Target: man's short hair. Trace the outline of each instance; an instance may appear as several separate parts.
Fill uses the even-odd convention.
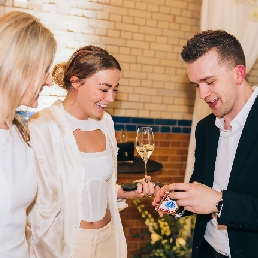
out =
[[[226,64],[230,69],[238,65],[246,65],[244,52],[240,43],[234,36],[222,30],[208,30],[197,34],[192,38],[188,40],[186,45],[183,48],[181,55],[184,61],[188,63],[192,63],[204,55],[211,50],[215,50],[218,54],[219,64]]]

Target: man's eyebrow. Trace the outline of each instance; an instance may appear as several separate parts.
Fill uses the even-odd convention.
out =
[[[205,82],[211,78],[215,76],[207,76],[201,79],[197,82],[192,82],[190,81],[191,84],[195,84],[195,85],[201,82]]]

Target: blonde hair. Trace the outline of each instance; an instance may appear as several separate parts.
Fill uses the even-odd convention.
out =
[[[18,107],[23,96],[28,89],[28,86],[34,84],[34,88],[30,89],[34,92],[34,96],[37,96],[46,77],[46,70],[53,59],[56,49],[56,42],[51,31],[44,26],[37,18],[27,13],[17,11],[13,11],[5,14],[0,17],[0,101],[0,121],[6,124],[10,128],[12,124],[16,125],[21,133],[25,141],[29,141],[28,136],[22,125],[15,117],[15,110]]]

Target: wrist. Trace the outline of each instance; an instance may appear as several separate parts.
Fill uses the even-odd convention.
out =
[[[223,191],[221,191],[220,194],[219,198],[216,204],[217,205],[215,205],[217,210],[216,211],[216,215],[217,213],[218,217],[220,217],[223,206]]]

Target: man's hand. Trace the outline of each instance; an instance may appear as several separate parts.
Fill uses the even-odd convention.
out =
[[[167,189],[170,193],[169,195],[171,199],[177,200],[177,206],[184,206],[184,209],[194,213],[201,214],[207,214],[217,212],[217,208],[216,205],[222,197],[222,192],[219,192],[203,184],[196,182],[191,183],[176,183],[168,185]],[[176,192],[173,190],[178,190],[181,192]]]

